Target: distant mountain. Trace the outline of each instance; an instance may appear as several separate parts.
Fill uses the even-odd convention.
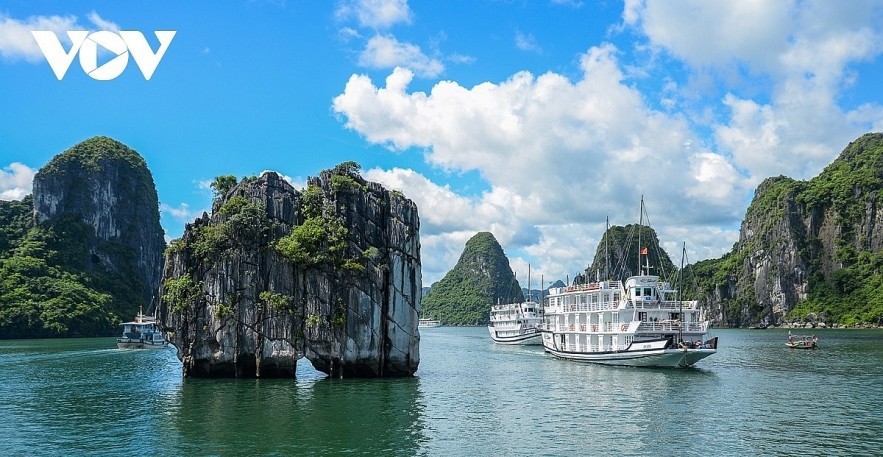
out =
[[[649,226],[642,226],[638,224],[630,224],[625,226],[611,226],[603,236],[596,249],[592,264],[588,269],[574,278],[573,284],[594,281],[598,278],[607,278],[621,280],[639,273],[638,259],[640,250],[647,248],[647,255],[641,257],[642,261],[641,269],[650,266],[650,274],[657,275],[671,280],[677,269],[668,255],[660,246],[655,230]],[[606,259],[605,252],[609,254],[610,260]],[[609,275],[604,274],[609,269]]]
[[[487,325],[490,305],[496,303],[522,302],[524,298],[521,288],[517,282],[502,248],[490,232],[480,232],[471,238],[466,244],[457,264],[439,281],[433,285],[429,294],[422,301],[422,316],[435,318],[447,325]]]

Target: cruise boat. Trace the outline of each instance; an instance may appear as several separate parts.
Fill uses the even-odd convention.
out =
[[[442,326],[439,320],[428,318],[420,318],[418,322],[418,328],[430,328]]]
[[[117,338],[117,346],[121,349],[159,349],[168,347],[168,343],[163,336],[156,322],[154,317],[144,315],[140,311],[133,321],[120,324],[123,328],[122,335]]]
[[[704,314],[695,301],[674,300],[675,290],[657,276],[642,275],[628,278],[625,282],[610,280],[574,286],[550,289],[545,308],[545,322],[542,329],[542,341],[546,351],[558,358],[612,365],[660,367],[688,367],[716,352],[717,338],[705,339],[709,326]]]
[[[518,345],[541,345],[541,335],[538,327],[542,325],[543,321],[541,304],[532,301],[528,302],[493,305],[490,312],[488,330],[492,339],[496,343]]]
[[[690,367],[700,360],[717,352],[717,337],[706,339],[710,324],[696,300],[680,300],[678,291],[658,276],[649,274],[650,269],[647,248],[642,246],[639,237],[638,266],[646,259],[647,267],[639,267],[639,274],[624,280],[607,280],[550,289],[544,304],[544,323],[541,330],[544,350],[557,358],[610,365],[652,367]],[[641,205],[642,220],[644,207],[642,198]]]

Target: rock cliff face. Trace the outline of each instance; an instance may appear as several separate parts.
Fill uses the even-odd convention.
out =
[[[37,224],[63,226],[68,223],[85,224],[88,230],[72,242],[83,243],[89,254],[88,258],[78,259],[83,271],[100,271],[128,278],[137,289],[145,309],[149,306],[160,281],[165,244],[159,220],[158,201],[152,176],[143,159],[137,152],[110,138],[96,137],[85,141],[56,156],[35,175],[33,186],[34,219]],[[137,309],[138,304],[132,302],[131,306]]]
[[[758,188],[740,229],[740,237],[732,252],[721,259],[706,262],[699,268],[705,276],[705,298],[718,324],[737,327],[760,324],[781,325],[797,305],[809,299],[820,314],[812,313],[811,320],[844,321],[852,311],[827,307],[826,296],[837,295],[832,301],[844,302],[862,286],[858,281],[883,248],[883,213],[877,204],[883,187],[883,134],[866,134],[853,142],[818,176],[809,181],[798,181],[782,176],[765,180]],[[864,305],[854,302],[856,308]]]
[[[294,376],[296,360],[305,355],[317,369],[335,377],[411,376],[419,365],[419,334],[417,328],[422,289],[418,213],[412,201],[375,183],[365,182],[357,173],[357,165],[348,162],[309,180],[307,188],[300,193],[273,172],[241,181],[215,203],[212,213],[188,225],[182,238],[173,242],[168,251],[161,292],[160,318],[183,363],[184,376],[213,377],[271,377]]]
[[[490,305],[498,303],[524,302],[523,292],[512,271],[505,253],[491,232],[479,232],[468,241],[455,267],[438,282],[433,285],[429,293],[424,299],[423,306],[425,316],[440,320],[444,325],[486,325],[489,319]]]

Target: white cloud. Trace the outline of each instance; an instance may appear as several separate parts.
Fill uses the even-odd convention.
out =
[[[681,226],[699,230],[739,218],[748,182],[724,156],[701,148],[684,117],[650,109],[640,93],[625,82],[612,44],[589,49],[581,58],[582,78],[574,82],[554,72],[536,76],[523,71],[498,84],[486,82],[467,89],[452,81],[438,82],[429,93],[407,91],[414,74],[399,67],[387,77],[385,87],[376,87],[367,76],[352,75],[343,92],[333,100],[333,109],[346,119],[346,125],[370,141],[396,150],[421,149],[429,163],[452,172],[476,171],[490,184],[490,190],[474,197],[464,197],[410,170],[370,171],[369,178],[401,190],[423,208],[421,238],[432,237],[433,243],[424,245],[425,258],[450,260],[452,256],[441,240],[453,242],[482,230],[491,231],[508,252],[520,252],[540,260],[535,271],[556,279],[586,266],[603,231],[603,221],[608,215],[615,226],[636,222],[638,201],[642,192],[655,212],[656,228],[663,240]],[[718,256],[720,246],[703,247],[703,254]],[[430,282],[434,273],[428,268],[424,275]],[[732,239],[716,239],[730,247]]]
[[[353,75],[332,104],[336,113],[367,141],[401,151],[422,153],[428,163],[446,172],[476,172],[490,188],[479,195],[463,196],[410,170],[372,171],[372,176],[418,200],[425,223],[421,229],[425,259],[432,259],[423,276],[429,283],[452,266],[465,241],[480,229],[492,231],[519,269],[531,258],[535,272],[554,280],[583,269],[601,236],[605,216],[616,226],[635,222],[637,203],[643,193],[664,249],[679,259],[680,243],[686,241],[691,262],[725,254],[738,238],[738,227],[751,191],[762,178],[782,174],[805,179],[818,173],[848,142],[864,132],[883,128],[883,107],[871,103],[849,108],[837,104],[860,75],[849,67],[883,53],[883,9],[871,2],[855,2],[840,6],[822,2],[658,2],[627,0],[622,15],[625,26],[648,37],[631,52],[651,54],[646,67],[620,64],[621,51],[608,43],[590,48],[580,59],[581,75],[572,79],[551,71],[540,75],[519,71],[503,81],[464,87],[454,81],[440,81],[428,93],[409,89],[416,70],[396,67],[379,86],[364,75]],[[643,93],[635,81],[664,74],[658,93]],[[537,41],[521,33],[521,47],[530,49]]]
[[[515,44],[518,49],[525,51],[532,52],[540,54],[542,53],[542,49],[537,42],[533,34],[525,34],[520,31],[516,31],[515,38]]]
[[[39,30],[53,31],[63,40],[68,39],[64,31],[84,29],[77,25],[77,20],[75,16],[32,16],[24,20],[18,20],[0,13],[0,56],[7,60],[17,60],[21,59],[31,63],[36,63],[44,61],[43,55],[30,31]]]
[[[359,65],[370,68],[387,69],[397,67],[407,67],[422,77],[433,78],[444,72],[444,65],[439,61],[429,57],[422,52],[418,46],[408,43],[399,42],[396,38],[390,35],[385,36],[377,35],[369,40],[359,57]]]
[[[160,203],[160,212],[168,215],[180,222],[189,223],[196,219],[200,215],[207,210],[192,211],[187,203],[180,203],[177,208],[164,203]]]
[[[104,30],[117,32],[121,29],[116,23],[103,19],[97,12],[93,11],[87,14],[87,18],[95,27],[87,27],[79,24],[77,16],[72,15],[66,16],[32,16],[22,20],[12,18],[6,15],[0,14],[0,57],[9,60],[24,60],[31,63],[39,63],[45,61],[42,53],[30,31],[53,31],[63,43],[69,46],[70,41],[66,32],[76,30]]]
[[[14,162],[0,170],[0,200],[20,200],[31,193],[32,189],[33,180],[36,170],[18,162]]]
[[[883,124],[883,106],[870,103],[848,110],[838,105],[838,99],[855,83],[856,73],[850,70],[851,65],[875,58],[883,52],[883,10],[878,3],[857,1],[834,5],[829,2],[804,1],[786,2],[708,2],[693,0],[674,2],[648,2],[638,0],[627,2],[622,18],[625,23],[645,33],[652,47],[666,51],[687,64],[694,82],[718,79],[730,86],[720,98],[718,120],[710,126],[721,152],[731,156],[734,166],[749,173],[753,185],[766,177],[782,174],[803,179],[816,175],[852,139]]]
[[[103,19],[97,12],[93,11],[87,15],[90,22],[95,25],[98,30],[102,30],[116,32],[120,30],[119,26],[116,23]]]
[[[386,29],[398,23],[410,24],[412,20],[413,16],[412,12],[409,7],[406,0],[350,0],[342,3],[335,13],[337,17],[342,19],[355,18],[362,27],[367,27],[379,29]]]

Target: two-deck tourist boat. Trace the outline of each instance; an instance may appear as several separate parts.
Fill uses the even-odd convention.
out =
[[[168,343],[163,336],[156,322],[154,317],[144,315],[140,311],[133,321],[120,324],[123,328],[122,335],[117,338],[117,346],[121,349],[159,349],[168,347]]]
[[[430,328],[442,326],[439,320],[428,318],[420,318],[418,322],[418,328]]]
[[[544,350],[559,358],[612,365],[664,367],[688,367],[717,351],[717,337],[705,340],[709,324],[696,301],[675,300],[676,291],[653,274],[629,277],[625,282],[610,280],[574,286],[550,289],[545,310],[545,323],[542,330]]]
[[[793,349],[813,349],[817,348],[818,344],[818,337],[814,335],[811,336],[807,335],[792,335],[790,331],[788,333],[788,341],[786,342],[786,346]]]
[[[542,341],[546,352],[563,359],[611,365],[659,367],[690,367],[700,360],[717,352],[717,337],[706,339],[710,323],[696,301],[680,301],[678,292],[658,276],[649,274],[649,264],[638,275],[629,277],[625,281],[609,280],[550,289],[545,304],[545,317],[542,329]],[[638,266],[649,260],[647,248],[639,248]],[[640,211],[643,218],[643,198]]]
[[[524,345],[541,345],[541,335],[538,328],[543,323],[542,308],[540,304],[532,301],[527,301],[520,303],[516,303],[492,305],[489,318],[488,330],[493,341],[501,344]]]

